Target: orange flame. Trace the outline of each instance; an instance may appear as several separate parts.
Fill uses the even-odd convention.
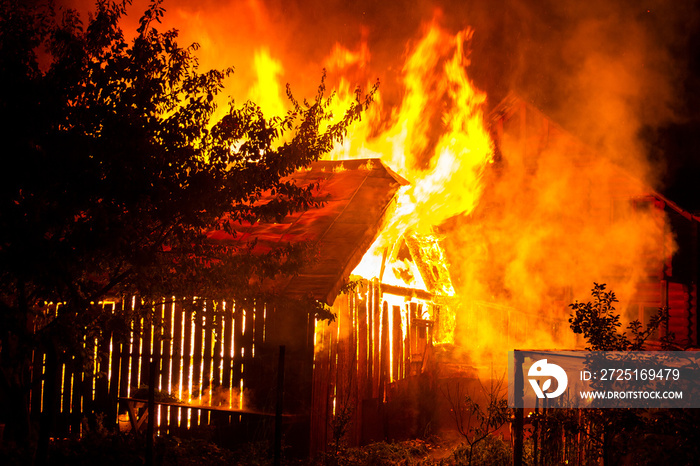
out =
[[[381,97],[369,108],[362,121],[354,125],[347,140],[336,147],[329,157],[334,159],[380,157],[384,163],[411,182],[400,194],[397,211],[385,236],[386,243],[394,241],[407,230],[428,234],[430,228],[455,215],[470,213],[476,205],[483,188],[481,180],[484,168],[492,160],[493,144],[484,122],[483,111],[486,96],[473,86],[466,73],[469,62],[463,45],[471,40],[472,30],[464,30],[452,36],[433,22],[426,27],[423,36],[409,52],[403,70],[404,99],[398,108],[387,110],[383,108]],[[334,49],[334,63],[355,63],[358,57],[369,57],[369,53],[351,52],[337,45]],[[346,108],[353,96],[347,81],[341,79],[337,109]]]
[[[498,204],[492,212],[479,212],[479,220],[455,221],[449,237],[449,251],[459,253],[450,272],[462,279],[457,285],[463,304],[459,314],[472,321],[475,307],[481,307],[481,314],[505,321],[478,323],[483,343],[469,336],[469,348],[480,346],[504,350],[500,329],[504,323],[525,329],[521,321],[510,323],[509,313],[516,307],[534,314],[544,313],[566,330],[566,308],[552,306],[552,288],[568,290],[564,299],[583,298],[593,279],[603,280],[619,271],[643,271],[642,259],[653,249],[652,238],[659,238],[664,222],[632,211],[626,221],[605,222],[589,214],[577,180],[584,170],[570,159],[569,149],[551,144],[540,163],[504,150],[506,140],[500,137],[500,152],[507,165],[489,187],[489,204]],[[433,21],[425,25],[418,40],[408,44],[400,74],[401,97],[397,101],[388,70],[382,74],[383,83],[372,104],[350,130],[348,138],[327,156],[333,159],[376,157],[411,183],[400,191],[395,213],[383,235],[356,272],[368,278],[378,276],[384,249],[407,231],[430,235],[430,228],[456,216],[472,213],[486,188],[482,177],[492,157],[494,146],[484,121],[485,94],[473,86],[466,72],[470,64],[467,47],[473,35],[470,29],[451,34]],[[368,31],[361,31],[359,45],[348,47],[339,42],[325,54],[323,37],[316,42],[293,28],[307,25],[305,21],[280,23],[279,13],[258,1],[230,3],[210,10],[206,22],[196,8],[175,9],[189,23],[182,40],[202,42],[200,63],[203,68],[237,64],[236,74],[225,92],[255,100],[269,116],[281,114],[287,107],[281,83],[292,82],[295,95],[312,95],[313,89],[301,88],[305,81],[315,85],[320,62],[328,71],[328,86],[337,92],[330,109],[338,119],[355,99],[356,86],[375,83],[371,63],[388,51],[368,48]],[[520,339],[509,347],[528,345],[563,347],[540,333],[555,333],[534,318],[527,333],[533,340]],[[587,178],[604,180],[612,170],[595,161],[585,168]],[[633,289],[637,276],[622,283],[608,283],[618,291]],[[235,29],[220,18],[251,17]],[[601,198],[618,196],[596,189]],[[605,95],[606,109],[616,100]],[[576,212],[586,216],[584,228]],[[295,47],[295,41],[303,41],[308,47]],[[587,122],[589,112],[579,112]],[[625,150],[618,155],[632,159]],[[601,102],[593,96],[586,101]],[[382,70],[390,64],[380,63]]]

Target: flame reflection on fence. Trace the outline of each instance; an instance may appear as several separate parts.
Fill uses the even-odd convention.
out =
[[[247,400],[250,396],[250,377],[262,375],[248,370],[257,347],[265,342],[265,324],[267,309],[260,303],[251,301],[238,305],[230,301],[210,301],[195,307],[171,297],[155,305],[152,312],[143,312],[136,297],[99,302],[107,312],[129,315],[143,314],[133,320],[131,330],[124,340],[114,334],[104,335],[103,341],[83,341],[82,345],[89,360],[84,364],[72,357],[60,359],[56,384],[60,384],[58,397],[57,436],[81,435],[84,419],[93,413],[113,411],[118,398],[145,397],[151,359],[158,361],[155,387],[166,400],[183,402],[182,406],[158,405],[156,424],[162,434],[176,428],[208,425],[212,414],[196,407],[216,407],[237,410],[248,409]],[[32,392],[31,396],[32,416],[38,417],[44,409],[46,399],[47,361],[46,353],[37,351],[34,356]],[[55,317],[60,304],[47,303],[43,312],[49,318]]]

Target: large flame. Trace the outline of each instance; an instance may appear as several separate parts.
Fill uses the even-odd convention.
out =
[[[394,241],[407,230],[426,233],[434,226],[453,216],[471,212],[476,205],[483,188],[481,179],[485,165],[492,160],[493,144],[484,122],[483,111],[486,96],[474,87],[466,73],[469,62],[464,47],[471,38],[471,30],[461,31],[454,35],[448,33],[433,22],[425,27],[422,38],[409,49],[403,69],[404,97],[399,107],[387,109],[382,106],[381,94],[362,120],[352,128],[348,139],[328,156],[334,159],[378,157],[387,165],[409,181],[410,185],[400,193],[397,211],[384,235],[388,242]],[[369,56],[363,44],[358,52],[351,52],[338,46],[334,48],[335,63],[357,64],[358,58]],[[346,80],[341,80],[338,101],[339,109],[345,108],[354,96]]]
[[[181,32],[183,43],[200,42],[200,64],[203,69],[237,65],[225,91],[240,102],[245,99],[255,100],[268,116],[282,115],[288,107],[282,85],[289,82],[296,97],[313,95],[323,66],[328,71],[327,87],[336,93],[330,107],[338,119],[355,99],[358,86],[366,93],[380,75],[382,81],[372,103],[350,130],[348,138],[328,155],[334,159],[377,157],[411,183],[399,192],[396,214],[363,263],[365,277],[377,276],[384,249],[407,231],[430,235],[434,226],[442,225],[463,320],[473,321],[474,310],[481,305],[478,333],[471,322],[457,338],[473,348],[490,348],[500,354],[511,347],[568,347],[552,337],[556,332],[567,332],[567,302],[586,298],[592,282],[616,278],[608,283],[623,301],[631,293],[662,239],[664,220],[653,213],[632,210],[612,188],[612,165],[592,158],[585,165],[573,160],[568,148],[551,145],[538,162],[507,148],[508,141],[500,140],[500,155],[504,161],[497,176],[490,176],[487,190],[484,178],[493,156],[493,144],[484,121],[486,95],[474,87],[468,76],[471,29],[450,33],[435,20],[426,23],[405,49],[398,66],[394,47],[381,44],[371,24],[354,35],[339,21],[321,21],[319,27],[308,29],[310,18],[289,6],[283,11],[269,8],[262,1],[234,2],[199,9],[191,5],[174,8],[173,26],[187,25]],[[637,147],[626,142],[615,145],[616,160],[636,164],[643,158],[628,149]],[[611,94],[585,95],[585,100],[602,111],[620,100]],[[614,219],[590,210],[593,204],[621,206],[625,214]],[[524,331],[504,343],[502,323],[512,318],[510,329],[518,326]],[[535,317],[528,323],[511,313],[516,308]],[[582,112],[572,108],[570,113],[590,122],[593,112]],[[624,194],[643,195],[646,188],[635,187]],[[488,209],[476,209],[482,199],[488,193]],[[605,124],[605,135],[617,134],[617,129]],[[556,330],[540,318],[562,323]],[[344,38],[337,43],[327,40],[329,36]],[[615,118],[619,127],[630,118]],[[221,96],[220,107],[226,108],[226,96]],[[246,18],[231,27],[232,18]],[[327,32],[317,38],[311,30]],[[666,254],[673,253],[673,245],[666,246]],[[584,184],[595,197],[582,191]]]

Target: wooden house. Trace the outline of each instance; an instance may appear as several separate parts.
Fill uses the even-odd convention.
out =
[[[179,398],[184,404],[158,404],[157,433],[202,432],[224,443],[269,438],[271,417],[277,399],[278,355],[281,344],[286,347],[284,401],[287,428],[285,441],[302,453],[324,451],[334,440],[357,444],[424,433],[435,411],[437,358],[432,345],[449,340],[457,322],[454,290],[442,241],[435,235],[417,235],[407,232],[389,243],[380,236],[385,220],[391,217],[399,190],[407,182],[377,160],[368,160],[320,161],[291,175],[300,184],[317,183],[325,206],[288,216],[280,222],[248,225],[234,238],[222,232],[211,232],[211,241],[257,241],[256,248],[263,251],[288,242],[307,241],[317,249],[318,260],[295,276],[283,277],[268,284],[271,298],[207,303],[199,312],[191,313],[182,299],[165,299],[156,318],[136,321],[130,341],[121,344],[110,335],[95,351],[95,366],[87,372],[68,361],[61,368],[59,415],[56,423],[55,436],[78,434],[84,427],[82,420],[96,412],[108,412],[116,425],[119,399],[133,398],[139,387],[153,380],[157,389]],[[611,178],[597,180],[605,189],[590,185],[588,209],[579,216],[615,217],[622,203],[666,215],[668,227],[658,239],[660,261],[651,264],[627,308],[641,319],[661,306],[668,306],[670,317],[664,331],[673,332],[681,346],[698,346],[697,294],[699,218],[688,213],[618,169]],[[530,105],[511,95],[490,113],[490,125],[500,154],[519,150],[526,165],[533,162],[550,147],[565,148],[575,162],[584,165],[593,152]],[[503,318],[502,341],[507,346],[511,335],[526,330],[524,312],[495,302],[461,303],[461,314],[468,314],[470,325],[478,325],[481,313]],[[45,373],[41,355],[37,353],[33,369],[32,416],[38,418],[44,398]],[[329,305],[336,320],[317,322],[309,308],[299,304],[309,297]],[[137,298],[117,298],[102,304],[110,310],[137,308]],[[538,324],[566,329],[566,317],[555,322],[539,317]],[[677,249],[674,256],[663,249],[675,242]],[[559,298],[564,309],[569,297],[565,292]],[[490,169],[497,174],[499,157]],[[157,361],[153,374],[150,361]],[[482,202],[488,206],[488,192]]]
[[[623,312],[628,320],[637,319],[645,323],[660,307],[668,307],[669,320],[662,327],[662,333],[672,332],[679,347],[698,347],[698,278],[700,274],[700,256],[698,240],[700,229],[700,217],[684,210],[624,170],[609,162],[535,108],[511,93],[490,113],[490,124],[498,150],[494,172],[509,159],[517,159],[523,166],[523,172],[532,174],[550,151],[555,151],[580,174],[581,209],[576,212],[582,223],[593,221],[603,225],[613,223],[632,209],[646,212],[655,217],[661,227],[656,237],[651,239],[655,245],[649,253],[649,257]],[[604,276],[597,277],[600,282],[605,283],[623,272],[611,270]],[[572,298],[563,291],[560,304],[570,303]],[[489,203],[486,195],[483,203]],[[606,164],[605,170],[598,168]],[[630,231],[630,237],[637,232]]]
[[[134,398],[144,398],[143,386],[151,384],[160,392],[181,401],[158,400],[155,421],[157,434],[204,435],[225,444],[270,438],[276,404],[280,346],[285,346],[284,382],[285,441],[301,454],[323,450],[333,439],[343,412],[350,444],[385,437],[387,416],[382,407],[394,382],[421,374],[434,335],[447,331],[454,318],[448,311],[452,289],[437,238],[406,235],[395,245],[381,248],[381,271],[368,278],[356,277],[354,290],[340,291],[378,236],[386,218],[392,214],[398,190],[407,182],[375,159],[336,162],[320,161],[290,175],[300,185],[316,183],[324,206],[287,216],[279,223],[256,223],[241,227],[235,237],[219,231],[208,235],[212,241],[246,242],[255,238],[255,251],[269,250],[278,245],[303,241],[314,246],[318,259],[294,276],[284,276],[265,284],[265,298],[206,302],[194,313],[185,298],[165,298],[155,315],[136,320],[129,342],[120,342],[110,334],[95,351],[94,367],[87,371],[68,360],[60,366],[60,407],[53,435],[78,435],[86,426],[83,421],[98,412],[108,412],[107,422],[134,429],[124,410],[138,405]],[[33,371],[32,414],[37,420],[48,393],[43,390],[46,374],[41,354],[37,354]],[[331,322],[315,320],[313,310],[303,304],[310,298],[329,305],[336,318]],[[138,309],[138,297],[105,300],[103,307],[113,311]],[[394,277],[383,284],[382,275]],[[143,416],[143,408],[133,416]]]

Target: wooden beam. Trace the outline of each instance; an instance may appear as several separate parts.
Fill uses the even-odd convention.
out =
[[[425,300],[431,301],[435,299],[435,295],[427,291],[413,288],[403,287],[393,285],[381,284],[380,286],[382,292],[410,298],[414,297]]]

